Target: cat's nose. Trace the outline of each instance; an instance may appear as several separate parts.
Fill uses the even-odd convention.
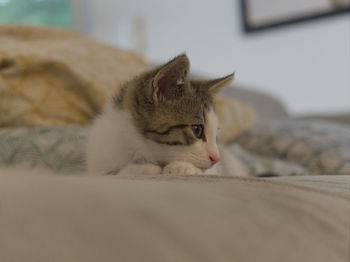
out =
[[[210,154],[209,158],[211,162],[212,165],[217,164],[215,163],[219,162],[220,158],[217,156],[211,156]]]

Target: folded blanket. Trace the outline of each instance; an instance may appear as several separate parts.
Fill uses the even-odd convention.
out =
[[[64,30],[11,25],[0,27],[0,126],[42,125],[87,124],[101,108],[108,94],[118,89],[121,83],[126,81],[136,74],[150,67],[136,54],[113,47],[107,46],[92,40],[81,34]]]

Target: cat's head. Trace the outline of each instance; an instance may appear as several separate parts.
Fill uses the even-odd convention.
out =
[[[189,79],[189,70],[190,64],[186,55],[182,55],[175,58],[169,62],[149,72],[147,72],[129,83],[130,91],[124,94],[125,105],[131,111],[134,122],[137,128],[146,139],[154,142],[151,153],[156,155],[160,162],[165,164],[175,161],[185,161],[190,162],[199,168],[206,169],[210,167],[219,161],[220,157],[217,145],[217,139],[218,121],[213,108],[213,97],[219,90],[233,79],[233,74],[227,76],[222,78],[205,81],[196,81]]]

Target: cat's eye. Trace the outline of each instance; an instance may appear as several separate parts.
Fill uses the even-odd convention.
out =
[[[203,125],[192,125],[191,127],[192,131],[196,137],[200,139],[204,137],[204,129]]]

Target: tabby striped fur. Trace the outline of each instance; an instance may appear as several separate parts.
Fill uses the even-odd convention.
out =
[[[88,168],[91,173],[108,174],[113,174],[129,172],[144,173],[199,173],[215,164],[219,159],[219,154],[216,143],[217,119],[213,109],[213,96],[222,87],[232,80],[233,75],[209,81],[197,81],[189,79],[189,70],[190,64],[186,55],[180,55],[164,65],[144,73],[125,84],[107,105],[104,112],[95,120],[90,133],[87,154]]]

